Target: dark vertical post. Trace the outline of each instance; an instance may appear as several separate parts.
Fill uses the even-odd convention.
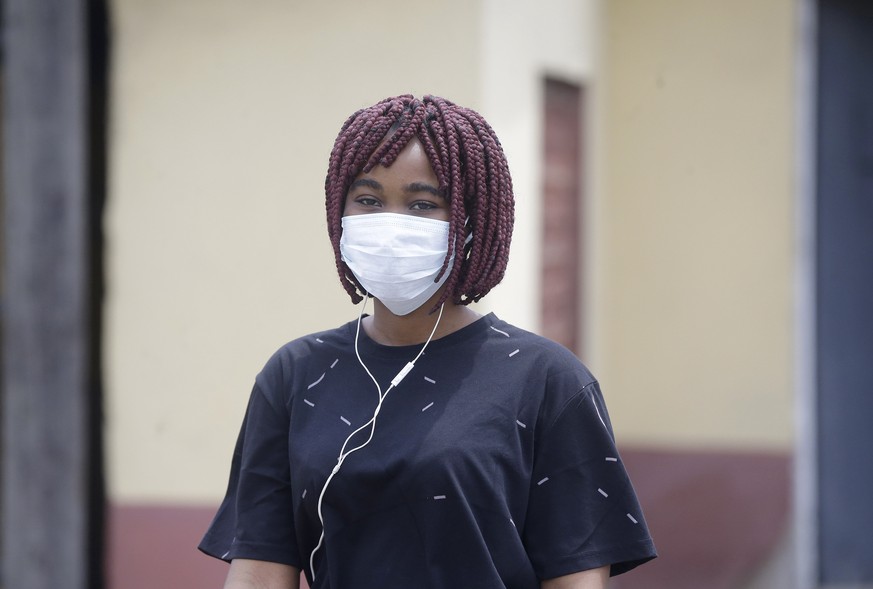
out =
[[[19,589],[91,588],[94,568],[92,535],[102,533],[93,527],[94,450],[93,421],[94,353],[92,273],[90,193],[88,70],[89,54],[87,0],[3,0],[3,175],[5,197],[3,331],[3,420],[2,587]]]
[[[820,0],[818,17],[819,49],[818,55],[817,240],[817,394],[818,536],[819,580],[824,586],[868,587],[873,581],[873,544],[868,537],[873,524],[873,471],[870,460],[870,449],[873,444],[873,304],[873,118],[873,5],[867,0]]]

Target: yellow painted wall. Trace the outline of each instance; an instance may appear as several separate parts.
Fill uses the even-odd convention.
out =
[[[477,4],[454,0],[436,3],[413,0],[291,2],[284,0],[115,0],[112,5],[114,25],[110,191],[106,223],[108,275],[105,367],[109,494],[115,501],[213,501],[223,493],[232,449],[254,376],[275,348],[298,335],[340,324],[357,315],[336,277],[323,219],[323,184],[329,150],[341,123],[352,111],[389,95],[407,92],[440,94],[475,107],[479,97],[479,10]]]
[[[532,331],[539,330],[541,289],[539,284],[541,248],[542,127],[544,78],[549,75],[590,89],[596,82],[596,37],[599,24],[599,0],[582,1],[578,0],[486,0],[484,4],[483,29],[483,108],[492,124],[497,128],[511,167],[516,198],[516,223],[509,266],[503,284],[484,299],[483,307],[496,310],[500,317]]]
[[[589,91],[591,141],[586,178],[586,268],[587,361],[603,381],[621,441],[634,444],[787,449],[791,442],[791,163],[793,5],[790,0],[721,2],[623,0],[595,1],[550,0],[535,7],[522,0],[430,3],[381,0],[375,3],[202,0],[115,0],[110,195],[106,220],[108,276],[106,331],[107,437],[110,498],[120,501],[214,502],[224,490],[229,456],[254,374],[273,350],[292,337],[346,321],[356,315],[335,277],[322,217],[322,185],[328,151],[339,125],[352,110],[389,94],[435,92],[480,110],[497,129],[514,170],[519,216],[507,279],[480,305],[526,328],[537,330],[542,77],[548,74],[583,84]]]
[[[442,1],[406,0],[294,2],[283,0],[114,0],[113,101],[110,194],[106,221],[108,280],[105,353],[109,495],[114,502],[216,502],[224,492],[231,452],[255,374],[275,349],[293,337],[351,320],[357,314],[337,281],[323,219],[323,182],[329,150],[341,123],[353,110],[386,96],[405,92],[439,94],[481,111],[496,129],[507,152],[516,182],[519,211],[507,283],[494,290],[480,307],[536,330],[538,295],[540,88],[546,72],[581,82],[592,75],[596,0],[547,0],[535,6],[522,0]]]
[[[598,254],[594,313],[599,317],[594,337],[599,375],[608,385],[608,402],[625,442],[671,446],[789,449],[791,442],[792,234],[793,29],[795,4],[790,0],[656,0],[609,0],[604,6],[599,135]]]

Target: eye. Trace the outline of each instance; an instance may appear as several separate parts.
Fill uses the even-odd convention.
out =
[[[361,196],[354,199],[356,203],[365,206],[381,206],[381,203],[376,199],[370,196]]]
[[[410,205],[410,209],[413,210],[425,211],[439,208],[438,205],[430,201],[416,201]]]

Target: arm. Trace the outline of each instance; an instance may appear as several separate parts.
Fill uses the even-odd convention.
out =
[[[597,569],[583,571],[551,579],[541,581],[541,589],[605,589],[609,575],[610,567],[605,566]]]
[[[243,559],[234,559],[231,563],[229,572],[225,582],[224,589],[299,589],[299,582],[300,572],[297,568],[282,564],[263,561]]]

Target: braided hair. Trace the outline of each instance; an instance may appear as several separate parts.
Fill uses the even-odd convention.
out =
[[[425,96],[419,100],[409,94],[385,99],[372,106],[355,112],[343,124],[331,151],[325,185],[327,224],[340,281],[354,303],[360,302],[365,291],[340,257],[341,222],[348,190],[357,175],[368,172],[378,165],[389,167],[414,136],[420,141],[450,206],[449,244],[464,244],[463,255],[457,255],[449,268],[453,252],[451,247],[436,280],[449,273],[442,296],[436,303],[434,310],[450,298],[456,304],[465,305],[479,300],[503,279],[507,263],[514,218],[514,201],[511,177],[506,158],[496,134],[487,122],[476,112],[435,96]]]

